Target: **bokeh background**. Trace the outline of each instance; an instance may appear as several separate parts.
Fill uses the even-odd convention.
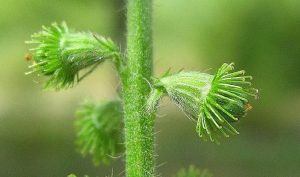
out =
[[[218,146],[200,141],[195,131],[195,125],[190,121],[173,105],[166,98],[162,103],[156,125],[157,136],[158,172],[163,176],[170,176],[180,168],[193,164],[201,168],[207,168],[218,177],[300,177],[300,171],[300,0],[175,0],[154,0],[154,11],[153,18],[155,75],[159,76],[170,67],[175,71],[180,69],[205,71],[212,73],[224,62],[235,62],[238,69],[246,69],[254,78],[254,84],[260,91],[260,99],[253,102],[254,109],[238,124],[241,134],[232,138]],[[111,66],[108,62],[73,89],[59,92],[51,91],[42,91],[41,80],[33,76],[24,76],[28,65],[24,59],[28,47],[24,43],[32,33],[40,30],[42,25],[48,25],[55,21],[60,22],[64,20],[72,27],[78,30],[89,30],[112,38],[120,43],[123,49],[125,48],[125,3],[121,0],[0,0],[0,177],[63,177],[70,173],[75,173],[79,175],[101,176],[110,175],[113,168],[114,176],[124,176],[123,158],[117,160],[109,166],[94,166],[89,158],[83,158],[75,151],[73,123],[75,109],[84,99],[89,98],[96,101],[115,98],[117,88],[119,83]]]

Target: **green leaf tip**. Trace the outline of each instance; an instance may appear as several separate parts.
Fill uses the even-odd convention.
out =
[[[257,90],[251,87],[251,76],[246,76],[244,71],[234,71],[233,63],[229,64],[224,63],[220,68],[215,75],[197,72],[186,72],[182,71],[172,75],[168,75],[160,79],[154,83],[152,91],[149,97],[147,108],[151,110],[155,109],[157,103],[163,95],[168,95],[171,99],[191,120],[195,120],[197,123],[196,130],[201,138],[204,140],[209,140],[218,143],[220,138],[238,134],[237,130],[230,124],[233,122],[237,122],[241,117],[245,116],[247,111],[252,108],[249,103],[249,98],[252,97],[257,98]],[[159,93],[164,90],[164,94]]]
[[[190,165],[188,169],[184,169],[184,168],[178,171],[178,173],[172,177],[213,177],[213,175],[206,169],[202,170],[198,169],[193,165]]]
[[[82,79],[106,59],[110,58],[114,59],[119,57],[119,50],[112,40],[101,37],[91,33],[81,32],[75,32],[67,27],[66,23],[64,22],[60,24],[54,23],[48,27],[43,26],[43,30],[31,36],[31,40],[26,42],[26,43],[35,45],[35,48],[30,49],[32,56],[32,63],[28,68],[32,70],[26,74],[36,73],[39,77],[41,75],[49,77],[45,85],[45,88],[63,89],[72,87],[74,83],[78,82]],[[80,76],[79,72],[83,69],[91,69]]]
[[[109,101],[96,104],[91,102],[86,101],[78,110],[76,114],[77,114],[77,120],[75,121],[76,135],[76,142],[77,148],[84,156],[91,155],[96,166],[101,162],[108,164],[112,158],[118,155],[123,152],[123,145],[122,130],[123,126],[122,119],[122,112],[121,105],[120,101]]]

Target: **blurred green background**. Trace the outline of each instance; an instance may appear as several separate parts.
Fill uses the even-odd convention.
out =
[[[180,69],[206,71],[212,73],[224,62],[236,62],[236,68],[244,69],[254,77],[254,84],[260,91],[260,99],[252,104],[254,108],[245,119],[238,124],[241,135],[234,137],[218,146],[200,141],[195,131],[195,125],[190,121],[173,105],[167,99],[163,100],[156,126],[157,136],[158,172],[163,176],[170,176],[180,168],[193,164],[202,168],[208,168],[218,177],[300,177],[300,171],[300,0],[162,0],[154,0],[154,52],[155,74],[160,75],[170,67],[175,71]],[[89,30],[112,38],[120,43],[123,49],[125,48],[125,3],[121,0],[54,0],[50,1],[40,0],[0,0],[0,148],[0,177],[63,177],[72,172],[80,175],[101,176],[110,175],[113,167],[114,176],[124,176],[123,159],[119,159],[110,166],[94,167],[89,158],[82,158],[75,150],[73,124],[75,108],[87,97],[96,101],[116,97],[116,90],[119,84],[111,65],[107,63],[73,89],[60,92],[41,90],[40,78],[23,75],[28,69],[24,57],[28,48],[24,43],[32,33],[40,30],[42,25],[47,25],[55,21],[60,22],[64,20],[72,27],[78,30]]]

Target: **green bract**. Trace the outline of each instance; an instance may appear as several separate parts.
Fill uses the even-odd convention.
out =
[[[111,157],[115,156],[122,152],[123,148],[122,133],[122,129],[123,125],[122,120],[122,114],[121,103],[118,101],[111,101],[98,104],[87,102],[83,104],[77,112],[77,116],[78,118],[75,123],[77,134],[76,144],[78,145],[78,149],[84,156],[88,154],[93,156],[93,161],[97,164],[101,161],[104,163],[108,163],[111,159]]]
[[[222,136],[229,137],[230,134],[239,134],[231,124],[231,122],[235,122],[239,120],[239,118],[244,116],[251,107],[248,98],[251,97],[256,97],[257,90],[251,88],[251,84],[248,80],[252,80],[252,76],[244,76],[244,71],[233,72],[233,63],[229,64],[223,64],[214,76],[205,73],[195,72],[180,72],[173,75],[169,75],[157,80],[154,84],[154,88],[151,93],[148,102],[148,110],[153,110],[161,97],[162,97],[163,93],[169,96],[174,103],[190,118],[197,121],[197,127],[196,129],[199,134],[199,136],[205,140],[209,139],[213,142],[218,142],[218,139]]]
[[[111,58],[117,60],[119,59],[119,49],[110,39],[106,39],[102,37],[98,37],[90,33],[78,32],[74,32],[68,29],[67,25],[63,23],[59,25],[55,23],[48,27],[43,27],[41,32],[33,34],[30,41],[26,42],[28,43],[37,45],[35,48],[31,49],[33,58],[33,64],[29,68],[33,70],[27,73],[35,73],[49,77],[49,79],[45,85],[46,89],[48,87],[59,89],[64,88],[68,88],[74,85],[74,82],[81,80],[86,75],[79,76],[79,71],[90,66],[91,70],[106,59]]]

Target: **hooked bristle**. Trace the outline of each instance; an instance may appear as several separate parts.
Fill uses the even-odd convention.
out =
[[[90,102],[85,103],[78,109],[77,114],[77,120],[75,121],[76,131],[77,131],[76,142],[77,148],[83,156],[91,155],[95,164],[99,164],[101,162],[105,163],[109,163],[112,159],[111,157],[116,156],[123,152],[122,127],[123,127],[122,120],[122,110],[120,101],[109,101],[97,104]]]
[[[230,124],[233,122],[237,122],[242,117],[251,109],[249,102],[249,98],[252,97],[256,98],[257,95],[253,91],[252,85],[250,81],[253,77],[245,75],[245,70],[233,72],[234,67],[234,63],[228,64],[224,63],[214,76],[205,73],[193,72],[181,72],[171,75],[169,74],[161,79],[157,79],[154,85],[154,89],[151,93],[148,102],[148,107],[156,107],[157,103],[164,94],[160,93],[162,92],[169,96],[174,103],[192,120],[197,121],[196,129],[199,135],[202,139],[218,143],[222,136],[227,137],[238,134],[237,130]],[[161,91],[156,93],[155,89]]]
[[[45,88],[50,88],[61,89],[70,88],[93,70],[95,66],[104,61],[104,59],[113,58],[119,50],[117,46],[109,39],[106,39],[102,37],[95,38],[95,35],[90,33],[78,32],[74,32],[70,30],[65,23],[59,24],[55,23],[48,27],[43,26],[41,32],[31,35],[32,40],[25,43],[36,45],[35,48],[29,49],[32,54],[32,60],[33,64],[28,67],[33,71],[27,73],[35,73],[49,77],[45,85]],[[90,70],[80,76],[79,71],[90,67]]]
[[[203,102],[201,109],[202,114],[199,114],[199,117],[197,125],[197,131],[201,136],[211,140],[218,141],[221,136],[229,137],[229,133],[233,135],[238,134],[238,133],[234,127],[229,123],[238,121],[244,115],[251,109],[249,102],[249,96],[257,97],[251,91],[251,82],[247,81],[253,78],[250,76],[244,76],[245,72],[244,70],[232,72],[233,68],[233,63],[229,64],[224,63],[221,67],[216,74],[211,84],[212,85],[211,89],[209,93]],[[209,130],[216,133],[208,133],[208,129]]]

